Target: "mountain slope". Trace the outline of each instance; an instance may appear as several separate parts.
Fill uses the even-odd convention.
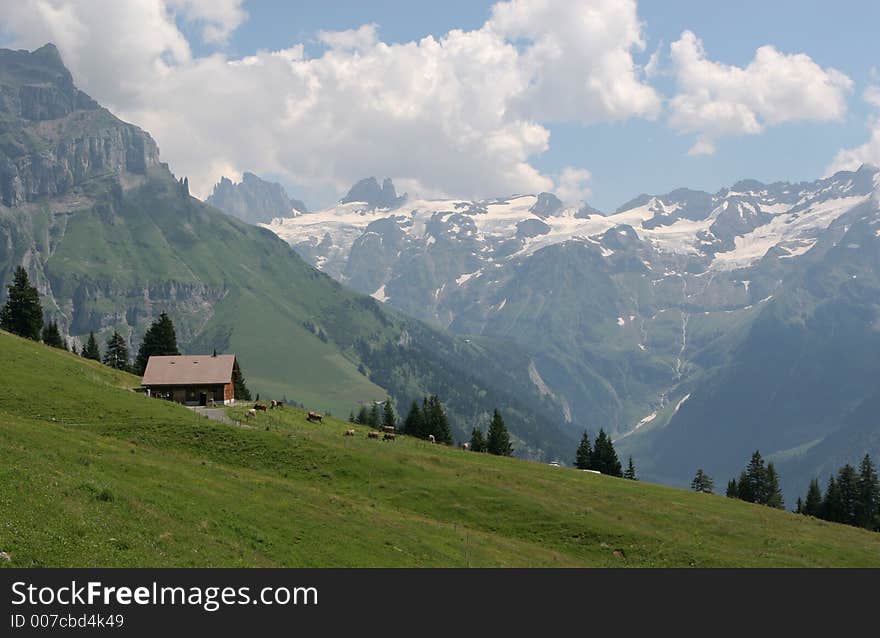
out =
[[[68,107],[40,115],[56,119],[32,121],[24,99],[4,98],[6,130],[14,137],[31,136],[36,142],[28,149],[1,147],[0,165],[17,167],[11,184],[28,183],[28,174],[40,174],[40,188],[19,190],[13,205],[0,208],[0,303],[13,268],[23,262],[39,289],[45,311],[74,342],[81,342],[93,330],[103,338],[116,329],[128,339],[133,350],[152,319],[164,310],[173,318],[183,349],[188,352],[235,351],[253,392],[306,403],[311,407],[345,415],[359,404],[391,396],[402,406],[427,393],[438,393],[448,405],[457,437],[464,438],[472,426],[487,421],[494,406],[504,409],[520,455],[529,456],[560,455],[571,443],[557,426],[562,417],[541,396],[528,376],[528,358],[507,345],[485,340],[460,340],[380,307],[375,300],[356,294],[304,263],[287,244],[268,231],[232,218],[190,196],[186,179],[177,180],[161,162],[150,135],[115,118],[76,91],[52,47],[33,52],[4,52],[0,86],[4,96],[25,96],[33,84]],[[66,135],[77,127],[86,128],[83,139]],[[86,166],[68,173],[64,168]]]
[[[404,437],[392,444],[366,440],[363,428],[354,439],[341,434],[350,425],[330,418],[323,426],[308,423],[303,412],[289,408],[258,416],[253,429],[203,420],[185,408],[128,391],[139,379],[0,331],[0,383],[5,391],[0,396],[0,495],[5,520],[0,529],[0,547],[11,559],[0,566],[267,566],[315,567],[392,566],[880,566],[880,535],[724,498],[436,446]]]
[[[241,183],[235,184],[225,176],[215,186],[212,193],[205,202],[229,214],[252,224],[271,222],[274,218],[283,217],[308,211],[303,201],[291,199],[281,185],[263,180],[252,173],[244,172]]]
[[[571,431],[607,429],[649,478],[685,484],[699,465],[711,465],[726,476],[757,446],[783,462],[834,433],[857,403],[868,398],[866,383],[852,383],[836,392],[834,378],[848,379],[852,368],[874,374],[874,367],[862,362],[873,353],[874,328],[853,327],[841,316],[831,324],[835,308],[856,317],[873,317],[878,292],[868,285],[879,269],[862,253],[876,249],[871,241],[857,237],[859,215],[875,218],[878,168],[867,166],[811,182],[766,184],[746,179],[714,194],[682,188],[664,195],[641,195],[607,216],[586,207],[566,208],[548,193],[484,200],[413,200],[394,210],[347,202],[313,214],[275,220],[266,227],[287,240],[303,257],[337,279],[407,313],[448,326],[453,332],[507,338],[530,356],[530,375],[549,401],[561,408]],[[802,401],[793,385],[784,391],[778,379],[806,373],[797,366],[803,360],[836,373],[805,378]],[[820,466],[796,464],[804,470],[792,470],[786,486],[792,494]],[[844,272],[858,273],[858,293],[837,294]],[[866,452],[853,446],[850,456]]]

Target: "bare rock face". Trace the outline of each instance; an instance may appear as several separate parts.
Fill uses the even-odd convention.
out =
[[[110,172],[142,174],[159,163],[158,147],[149,135],[137,127],[123,122],[98,105],[94,100],[74,86],[72,78],[53,45],[47,45],[33,52],[0,50],[0,179],[0,204],[11,207],[43,197],[61,195],[89,178]]]

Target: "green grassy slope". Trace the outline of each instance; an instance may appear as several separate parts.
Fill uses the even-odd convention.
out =
[[[726,499],[516,460],[474,454],[405,438],[389,443],[341,436],[347,424],[330,419],[323,425],[308,424],[300,411],[289,409],[260,414],[253,429],[207,421],[182,407],[146,398],[129,390],[137,379],[0,332],[0,512],[0,549],[12,557],[3,566],[650,566],[880,566],[880,535]]]

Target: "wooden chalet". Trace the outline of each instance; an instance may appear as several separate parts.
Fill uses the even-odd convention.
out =
[[[192,406],[222,404],[229,405],[234,403],[233,371],[235,362],[235,355],[202,355],[154,356],[149,358],[142,381],[142,385],[149,396],[165,399]]]

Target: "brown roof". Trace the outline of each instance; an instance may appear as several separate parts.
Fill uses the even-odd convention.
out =
[[[142,382],[144,386],[161,385],[217,384],[225,384],[231,382],[235,354],[213,356],[209,355],[185,356],[150,356]]]

